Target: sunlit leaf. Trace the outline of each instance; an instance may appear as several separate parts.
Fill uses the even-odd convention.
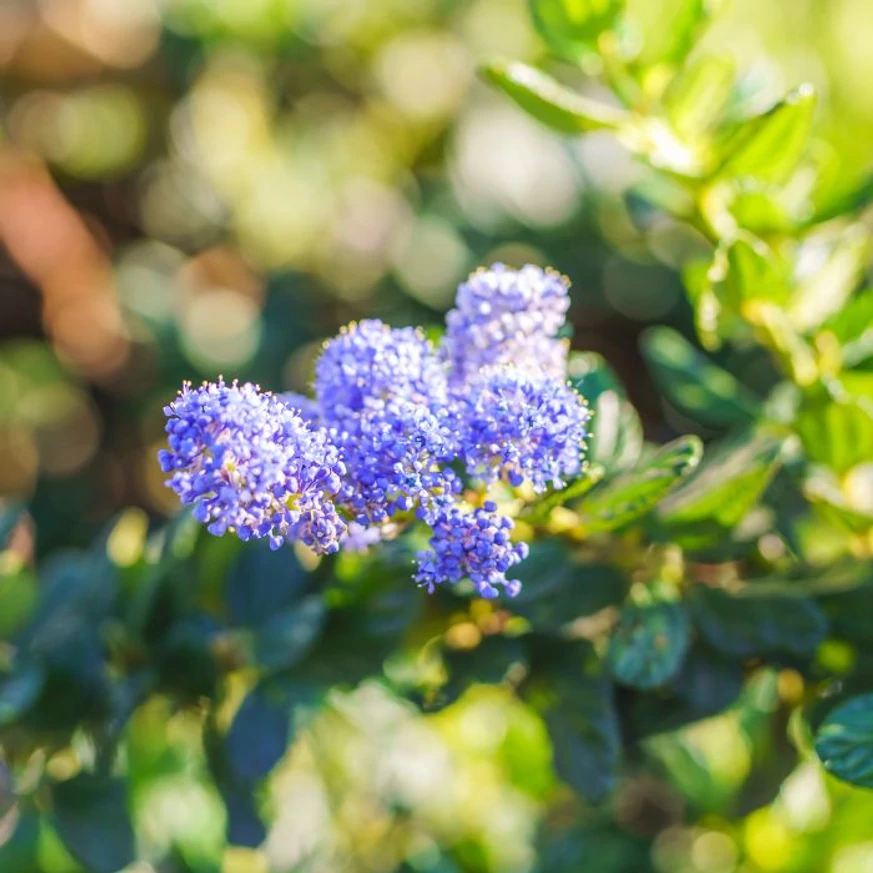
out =
[[[676,525],[710,520],[725,527],[736,525],[755,506],[775,473],[783,442],[780,437],[751,433],[730,440],[710,451],[696,473],[664,500],[658,508],[658,520],[665,524]]]
[[[594,352],[571,354],[568,371],[573,386],[586,400],[592,412],[591,427],[587,457],[592,464],[602,465],[606,470],[627,468],[636,462],[641,452],[643,441],[642,425],[638,415],[626,396],[620,380],[606,361]]]
[[[641,346],[657,385],[671,403],[684,414],[705,424],[724,427],[753,421],[759,404],[752,394],[729,373],[711,362],[676,331],[667,327],[651,327],[643,334]]]
[[[802,333],[818,326],[828,318],[838,312],[857,286],[866,269],[870,253],[870,238],[865,228],[855,227],[844,230],[831,248],[823,265],[810,276],[799,284],[791,299],[788,312],[793,325]]]
[[[807,397],[800,410],[794,427],[801,440],[807,459],[812,462],[825,465],[838,474],[844,474],[858,464],[869,463],[873,455],[873,407],[866,401],[849,398],[833,398],[825,394]]]
[[[646,515],[697,466],[702,455],[702,444],[696,436],[686,436],[665,445],[631,471],[622,474],[596,488],[578,509],[581,530],[587,534],[604,532],[621,528]]]
[[[689,136],[700,134],[718,121],[728,102],[736,71],[733,58],[728,55],[704,55],[688,64],[672,81],[663,98],[668,117],[680,135]]]
[[[484,79],[503,92],[529,114],[555,130],[565,133],[581,133],[601,129],[614,129],[625,121],[625,115],[623,111],[575,93],[541,71],[522,63],[495,61],[482,68],[481,74]]]
[[[529,0],[531,13],[536,29],[554,54],[572,61],[582,60],[595,52],[598,37],[613,27],[624,10],[625,0]]]
[[[745,122],[726,147],[727,158],[720,169],[720,176],[731,178],[751,177],[773,183],[784,182],[797,166],[806,148],[816,99],[815,89],[807,84],[799,87],[765,113]]]

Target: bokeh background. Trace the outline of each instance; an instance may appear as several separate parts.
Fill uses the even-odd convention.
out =
[[[0,496],[27,497],[38,533],[31,547],[42,557],[86,542],[122,507],[134,507],[131,525],[175,511],[154,458],[163,430],[162,408],[182,380],[237,376],[277,389],[305,391],[320,342],[349,320],[375,315],[395,324],[437,325],[466,273],[490,262],[553,264],[572,279],[574,348],[599,350],[620,372],[653,440],[690,426],[659,402],[638,358],[637,335],[649,323],[690,324],[678,268],[696,242],[662,221],[637,195],[645,173],[606,135],[563,141],[476,81],[476,64],[496,55],[547,63],[521,0],[1,0],[0,16]],[[543,726],[498,693],[476,692],[442,714],[422,720],[378,685],[345,696],[294,749],[266,799],[278,816],[265,852],[223,851],[223,811],[204,783],[196,726],[156,703],[137,713],[131,734],[130,772],[142,775],[135,799],[142,841],[182,853],[160,871],[421,870],[576,871],[571,848],[534,849],[545,797],[553,791]],[[767,753],[755,727],[790,689],[760,684],[728,715],[663,741],[664,760],[685,756],[685,784],[666,790],[661,782],[637,785],[587,858],[586,869],[705,873],[789,871],[873,872],[873,801],[866,793],[832,785],[811,762],[793,771],[776,801],[761,808],[732,794]],[[699,49],[732,52],[763,103],[803,80],[821,90],[819,162],[835,181],[857,175],[873,143],[873,5],[867,0],[732,0]],[[669,32],[671,0],[632,0],[633,15],[649,33]],[[46,870],[76,870],[58,844],[48,843],[43,861]],[[454,845],[451,865],[436,847]],[[754,382],[754,358],[742,362]],[[557,68],[571,82],[580,72]]]

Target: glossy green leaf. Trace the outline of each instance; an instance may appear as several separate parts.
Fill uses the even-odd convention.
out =
[[[858,226],[843,230],[832,246],[823,265],[799,284],[792,297],[788,312],[793,325],[802,333],[817,327],[841,309],[858,284],[868,264],[870,252],[870,240],[867,230]]]
[[[789,300],[790,289],[787,265],[781,257],[761,240],[746,234],[737,238],[726,248],[727,268],[723,284],[724,299],[727,304],[738,308],[745,300],[763,300],[776,303],[785,303]]]
[[[54,787],[51,822],[69,853],[91,873],[117,873],[135,860],[135,844],[133,830],[128,812],[125,785],[121,780],[81,774],[66,782],[57,783]]]
[[[852,698],[837,706],[828,716],[817,732],[815,740],[815,749],[825,768],[839,778],[852,784],[873,789],[873,694],[864,694]]]
[[[481,75],[485,80],[504,93],[529,114],[553,129],[565,133],[577,134],[600,129],[614,129],[626,121],[625,113],[621,110],[585,97],[568,89],[546,74],[523,63],[495,61],[482,68]]]
[[[568,370],[571,382],[577,391],[584,397],[592,411],[591,430],[588,446],[587,458],[592,465],[600,465],[608,470],[623,469],[633,465],[639,457],[643,443],[642,424],[632,404],[627,400],[623,386],[615,373],[606,361],[596,353],[571,353]]]
[[[681,136],[694,136],[706,131],[719,120],[727,105],[736,72],[734,60],[730,55],[705,55],[691,62],[675,76],[663,98],[667,116]]]
[[[44,669],[36,663],[23,664],[13,673],[4,677],[0,682],[0,726],[10,724],[26,713],[37,700],[43,689],[46,678]]]
[[[795,429],[801,440],[806,457],[810,462],[825,465],[837,474],[843,474],[858,464],[869,463],[873,455],[873,408],[868,402],[846,398],[834,398],[821,394],[807,399],[800,409],[795,425]]]
[[[687,480],[662,502],[658,509],[658,521],[671,526],[694,522],[710,521],[726,527],[731,527],[741,521],[757,503],[775,473],[783,442],[780,437],[750,433],[727,441],[709,452],[695,475]]]
[[[735,657],[747,657],[783,654],[809,658],[826,636],[827,622],[825,615],[813,600],[798,596],[737,595],[698,584],[692,591],[689,602],[696,626],[706,641],[719,651]]]
[[[651,327],[643,334],[641,344],[642,350],[657,385],[664,395],[679,411],[693,419],[712,426],[725,427],[749,422],[755,418],[759,405],[755,397],[729,373],[711,362],[676,331],[667,327]]]
[[[529,557],[508,574],[522,581],[522,590],[510,605],[513,612],[526,618],[534,629],[547,633],[556,633],[579,617],[591,615],[610,606],[617,606],[623,601],[629,582],[618,568],[606,563],[578,563],[567,546],[555,539],[532,543]]]
[[[701,440],[694,436],[686,436],[667,444],[632,470],[606,482],[593,491],[578,509],[581,530],[588,534],[604,532],[621,528],[646,515],[698,465],[703,452]]]
[[[727,157],[720,171],[720,176],[730,178],[750,177],[772,183],[784,182],[796,168],[807,146],[816,99],[815,89],[807,84],[799,87],[765,113],[745,122],[738,132],[726,146]]]
[[[703,30],[710,21],[721,0],[662,0],[657,3],[630,4],[635,23],[642,32],[643,44],[639,59],[642,66],[651,66],[657,63],[680,63],[690,52],[700,37]]]
[[[225,596],[229,612],[235,623],[254,627],[270,619],[278,612],[290,606],[304,593],[309,582],[309,576],[303,569],[291,548],[272,550],[267,539],[246,543],[227,572]]]
[[[624,10],[625,0],[529,0],[531,14],[537,30],[552,52],[557,56],[574,61],[582,60],[596,51],[597,41],[601,34],[613,28]]]
[[[844,356],[849,357],[850,353],[849,346],[863,340],[866,335],[873,335],[873,289],[868,288],[858,293],[846,302],[839,312],[835,313],[821,328],[832,332],[844,347]],[[849,359],[847,363],[852,366],[859,361]]]
[[[534,676],[528,692],[544,711],[544,719],[552,742],[554,767],[558,776],[583,797],[592,802],[601,802],[615,784],[621,748],[618,717],[615,706],[613,688],[589,644],[581,642],[544,644],[534,656]]]
[[[527,521],[536,522],[546,520],[553,509],[560,506],[569,505],[583,497],[605,477],[606,469],[600,464],[587,464],[582,474],[565,488],[548,493],[541,499],[531,506],[530,510],[523,516]]]
[[[325,605],[320,595],[310,595],[295,606],[275,614],[258,629],[254,636],[254,655],[258,664],[269,669],[288,668],[300,661],[307,653],[321,632],[326,616]]]
[[[613,678],[619,683],[641,689],[653,689],[664,684],[679,672],[690,643],[690,623],[684,606],[677,602],[652,602],[626,605],[622,610],[620,619],[610,639],[606,660]]]
[[[226,739],[228,765],[238,785],[252,785],[267,776],[283,756],[289,747],[296,724],[295,709],[301,705],[311,705],[314,701],[314,690],[309,686],[285,677],[276,677],[265,680],[254,687],[244,699],[234,718]]]

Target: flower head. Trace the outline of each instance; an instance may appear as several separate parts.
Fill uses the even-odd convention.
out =
[[[435,414],[426,406],[399,398],[390,398],[382,407],[366,410],[335,429],[334,438],[342,451],[348,472],[342,494],[344,503],[358,522],[364,524],[378,524],[401,512],[420,509],[426,514],[435,502],[459,490],[460,484],[452,471],[444,466],[456,456],[455,439],[446,416]]]
[[[484,371],[470,386],[467,393],[458,398],[458,410],[461,451],[470,474],[489,484],[500,477],[515,487],[528,480],[536,491],[543,491],[550,484],[557,488],[564,487],[566,479],[580,473],[590,412],[582,397],[565,382],[542,374],[521,371],[508,366]]]
[[[316,365],[315,390],[325,421],[331,424],[341,424],[367,410],[379,410],[393,397],[435,408],[446,405],[447,389],[444,367],[421,331],[414,328],[391,328],[378,320],[370,319],[344,327],[339,335],[325,344],[324,350]]]
[[[311,428],[298,413],[275,396],[251,384],[226,383],[221,379],[194,389],[186,383],[174,401],[165,408],[169,449],[158,454],[163,471],[172,475],[167,483],[185,503],[194,506],[194,514],[216,536],[231,530],[242,539],[269,537],[274,547],[289,539],[299,539],[319,552],[335,551],[346,524],[338,514],[334,500],[340,489],[345,470],[338,451],[324,430]]]
[[[489,269],[476,271],[458,289],[455,308],[448,313],[446,319],[447,330],[440,349],[450,365],[451,382],[465,384],[484,367],[511,363],[520,368],[540,370],[560,378],[565,375],[567,351],[566,344],[555,338],[564,323],[569,304],[568,281],[556,272],[529,265],[517,271],[498,263]]]
[[[526,557],[529,549],[525,543],[513,544],[509,536],[514,524],[508,517],[497,514],[495,504],[488,500],[482,507],[466,512],[456,505],[443,507],[432,520],[433,534],[430,540],[431,549],[418,553],[417,582],[431,592],[440,584],[455,584],[468,577],[481,596],[490,599],[498,596],[501,588],[510,596],[516,596],[521,586],[517,580],[507,580],[505,573]]]

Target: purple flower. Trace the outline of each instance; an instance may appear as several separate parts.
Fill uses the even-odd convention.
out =
[[[303,419],[311,424],[315,425],[319,424],[321,417],[321,411],[320,406],[316,400],[305,395],[290,391],[279,394],[278,398],[288,406],[298,413]]]
[[[455,385],[467,384],[482,368],[510,363],[519,368],[539,370],[562,379],[566,373],[567,344],[554,338],[563,325],[569,304],[569,282],[556,272],[528,265],[517,271],[498,263],[489,269],[476,271],[458,289],[455,308],[448,313],[446,319],[447,328],[440,350],[450,366],[450,380]]]
[[[445,406],[447,398],[445,368],[420,330],[413,328],[392,328],[377,320],[365,320],[342,329],[339,335],[325,344],[324,350],[316,365],[315,394],[325,420],[330,425],[342,425],[350,419],[366,411],[380,411],[389,399],[396,398],[426,406],[433,410]]]
[[[578,474],[581,470],[590,411],[581,396],[565,382],[540,373],[520,371],[512,367],[502,367],[484,371],[457,400],[459,441],[469,474],[489,484],[500,477],[515,487],[528,480],[539,493],[551,484],[556,488],[564,487],[568,478]]]
[[[495,504],[488,500],[482,507],[466,512],[455,505],[442,507],[432,520],[433,534],[430,540],[431,549],[419,553],[416,581],[432,593],[437,585],[455,584],[466,578],[470,579],[480,596],[491,599],[498,596],[501,588],[510,596],[518,595],[521,585],[517,580],[507,580],[505,573],[526,557],[529,549],[525,543],[513,544],[510,538],[513,522],[507,517],[497,514]]]
[[[165,408],[169,449],[159,452],[160,467],[171,476],[167,483],[185,504],[193,505],[195,515],[215,536],[231,531],[242,539],[269,537],[274,548],[286,540],[299,539],[320,553],[335,552],[347,526],[334,505],[346,471],[338,451],[323,429],[314,429],[280,399],[251,384],[226,383],[221,379],[193,390],[187,382],[173,402]]]
[[[454,472],[446,467],[456,456],[455,440],[447,417],[434,414],[427,406],[398,398],[390,398],[380,407],[364,410],[333,430],[333,438],[341,450],[348,471],[341,497],[352,517],[361,524],[380,524],[398,513],[420,509],[426,518],[433,505],[460,490],[460,484]]]

